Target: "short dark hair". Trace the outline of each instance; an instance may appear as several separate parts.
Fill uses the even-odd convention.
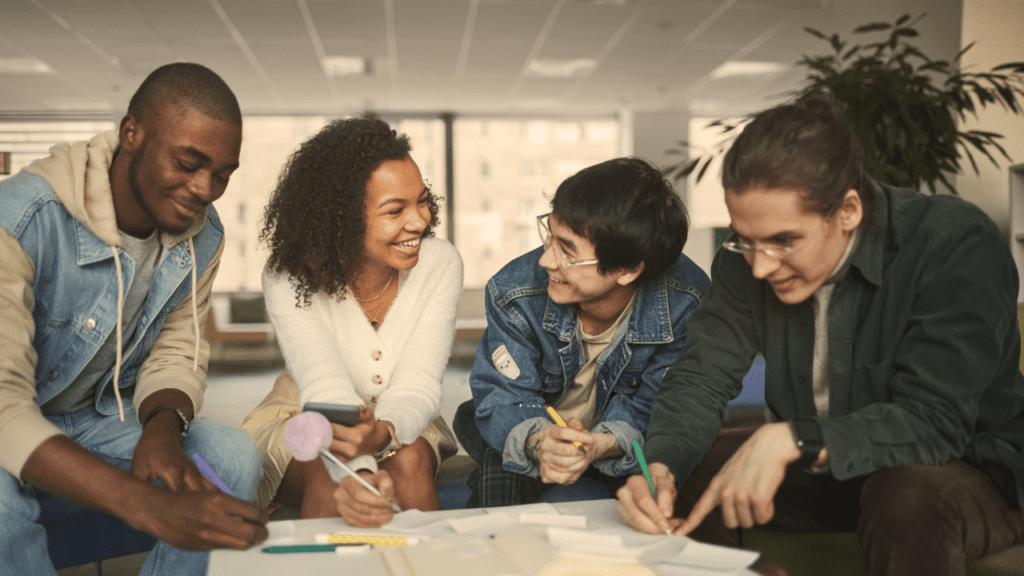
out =
[[[273,273],[289,275],[297,294],[297,304],[308,304],[311,295],[320,292],[341,299],[356,270],[365,233],[366,187],[372,173],[386,160],[403,160],[411,150],[408,136],[400,135],[385,122],[375,117],[360,117],[334,121],[301,145],[286,163],[266,209],[260,238],[270,249],[268,267]],[[435,195],[427,193],[431,220],[424,236],[432,235],[432,228],[437,225],[438,203]]]
[[[211,118],[230,122],[238,126],[242,126],[242,117],[239,105],[233,92],[221,78],[211,70],[201,65],[193,63],[172,63],[157,68],[142,82],[130,101],[127,113],[144,125],[154,112],[166,111],[176,116],[191,108]]]
[[[853,189],[859,194],[864,212],[860,227],[867,229],[873,224],[875,193],[873,183],[864,171],[862,150],[842,117],[845,108],[830,92],[812,89],[794,102],[771,108],[756,115],[735,140],[723,160],[722,183],[725,189],[740,194],[753,187],[794,189],[802,192],[806,208],[826,216],[836,209],[848,190]]]
[[[584,169],[562,182],[552,200],[552,213],[576,234],[584,237],[594,244],[600,272],[631,269],[644,262],[644,269],[637,281],[642,282],[662,274],[678,259],[688,235],[688,216],[684,205],[672,186],[657,168],[642,159],[630,157],[609,160]]]

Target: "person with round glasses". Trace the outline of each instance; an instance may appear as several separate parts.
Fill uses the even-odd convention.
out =
[[[733,233],[712,263],[712,287],[690,321],[690,330],[702,337],[689,340],[677,362],[668,370],[653,408],[645,448],[658,499],[643,476],[632,476],[618,493],[620,515],[633,527],[651,533],[674,532],[717,544],[739,545],[739,529],[760,525],[787,531],[857,531],[868,575],[964,575],[965,563],[1024,541],[1024,381],[1019,366],[1021,341],[1017,319],[1018,275],[1008,244],[994,222],[976,206],[951,195],[927,195],[875,182],[865,174],[862,154],[842,116],[842,108],[828,92],[811,92],[796,101],[761,112],[746,126],[724,158],[722,180]],[[740,393],[743,378],[758,351],[766,357],[765,395],[773,420],[755,429],[718,430],[725,404]]]
[[[530,503],[545,498],[576,499],[591,490],[610,498],[627,476],[640,471],[632,442],[643,440],[650,409],[665,370],[676,360],[688,335],[687,320],[710,284],[707,275],[681,252],[688,233],[687,212],[674,190],[655,167],[638,158],[619,158],[588,167],[561,183],[551,202],[551,212],[537,218],[541,246],[512,261],[488,281],[485,293],[487,327],[481,339],[470,378],[473,399],[459,406],[452,424],[457,437],[479,465],[468,477],[470,508]],[[567,426],[560,426],[546,408],[553,408]],[[546,495],[549,489],[560,484],[569,487]]]

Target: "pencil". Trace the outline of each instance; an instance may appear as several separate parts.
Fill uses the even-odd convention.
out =
[[[552,406],[546,406],[546,410],[556,424],[561,427],[567,427],[566,423]],[[584,455],[588,455],[586,451],[583,447],[580,442],[574,440],[573,445],[576,446]]]
[[[320,453],[326,456],[339,466],[375,495],[383,497],[383,496],[375,487],[370,484],[346,464],[336,457],[328,450],[326,448],[322,448]],[[402,512],[402,510],[396,502],[390,502],[390,507],[396,512]]]

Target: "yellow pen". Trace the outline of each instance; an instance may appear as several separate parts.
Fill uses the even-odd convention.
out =
[[[552,406],[546,406],[546,410],[556,424],[561,427],[567,427],[566,423]],[[576,446],[584,455],[588,455],[586,451],[583,447],[580,442],[574,440],[573,445]]]

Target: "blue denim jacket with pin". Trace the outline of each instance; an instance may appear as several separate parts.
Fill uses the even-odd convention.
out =
[[[504,455],[504,469],[536,477],[538,467],[524,455],[527,436],[551,424],[544,406],[558,404],[586,361],[574,305],[559,305],[548,298],[548,273],[538,262],[544,250],[538,248],[510,262],[488,282],[485,292],[487,327],[480,341],[469,381],[476,407],[476,423],[485,440]],[[686,340],[686,323],[710,285],[708,275],[683,254],[664,274],[640,284],[630,317],[620,325],[610,344],[598,358],[595,381],[599,418],[591,433],[612,433],[626,455],[593,463],[596,469],[609,476],[622,476],[639,472],[631,441],[644,441],[652,404],[668,367],[676,361]]]

